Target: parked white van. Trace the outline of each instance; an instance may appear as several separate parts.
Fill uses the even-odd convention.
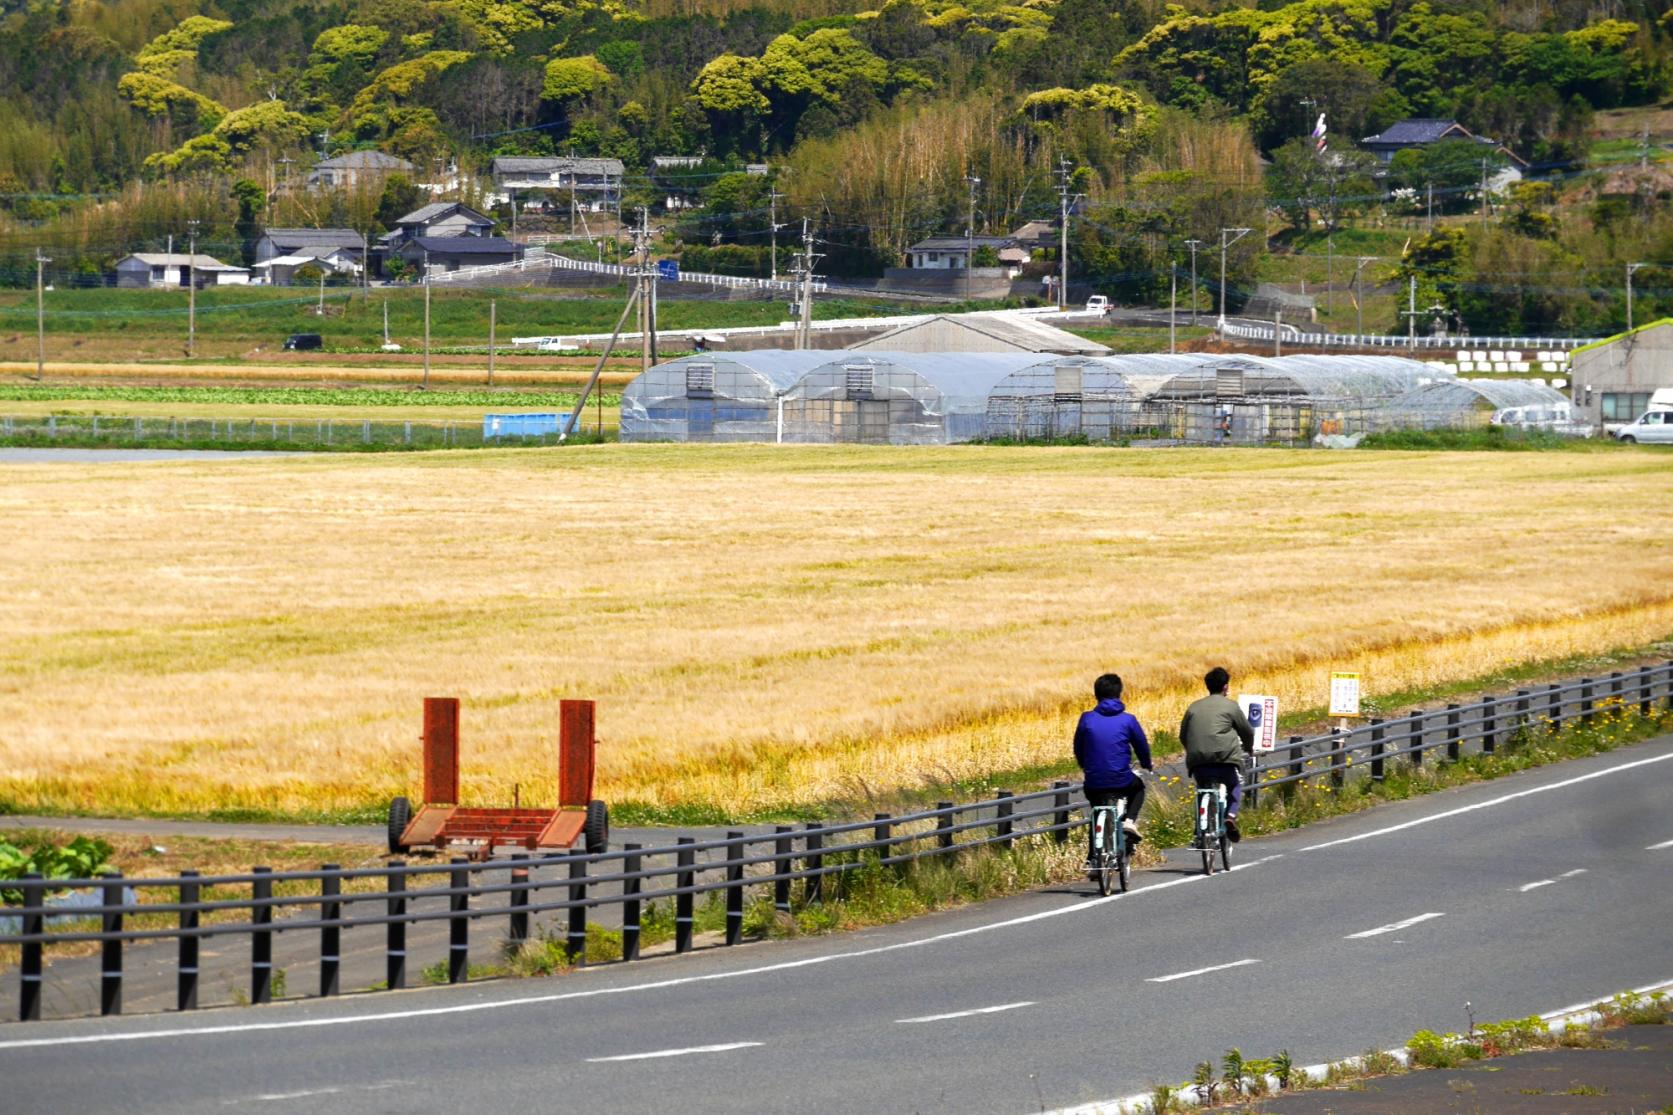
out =
[[[1662,444],[1673,444],[1673,406],[1647,411],[1633,422],[1619,427],[1613,435],[1617,440],[1627,443]]]

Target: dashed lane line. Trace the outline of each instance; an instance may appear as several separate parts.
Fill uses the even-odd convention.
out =
[[[1196,976],[1259,963],[1260,959],[1252,958],[1247,958],[1233,962],[1157,977],[1150,977],[1146,982],[1164,983]]]
[[[1540,880],[1524,884],[1518,888],[1518,893],[1525,893],[1546,886],[1553,885],[1560,880],[1574,877],[1586,873],[1587,869],[1575,869],[1553,878]]]
[[[983,1015],[995,1014],[1036,1005],[1034,1001],[1017,1002],[948,1013],[895,1020],[897,1024],[915,1024],[954,1020]]]
[[[764,1043],[749,1041],[718,1044],[598,1057],[586,1059],[588,1063],[624,1062],[726,1052],[744,1048],[760,1047]]]
[[[1396,922],[1353,934],[1346,935],[1343,939],[1350,940],[1367,938],[1398,931],[1423,922],[1444,916],[1443,912],[1429,912]]]

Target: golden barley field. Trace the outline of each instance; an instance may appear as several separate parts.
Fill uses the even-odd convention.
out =
[[[1372,696],[1532,661],[1645,643],[1673,633],[1673,456],[1651,452],[1452,454],[1298,451],[601,445],[557,450],[83,464],[0,464],[0,631],[0,808],[179,813],[349,811],[417,787],[420,697],[461,696],[468,801],[551,801],[558,699],[575,695],[599,700],[601,797],[661,806],[714,805],[733,813],[805,805],[871,791],[1060,759],[1094,674],[1113,668],[1128,679],[1130,706],[1152,726],[1173,726],[1207,665],[1228,664],[1237,688],[1275,691],[1291,710],[1322,704],[1329,670],[1359,668]]]

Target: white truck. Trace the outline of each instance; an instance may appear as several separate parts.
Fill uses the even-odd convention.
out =
[[[1107,314],[1110,308],[1110,303],[1107,296],[1099,294],[1093,294],[1088,299],[1085,306],[1085,312],[1092,313]]]

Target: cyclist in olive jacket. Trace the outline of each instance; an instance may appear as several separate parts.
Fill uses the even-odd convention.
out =
[[[1185,753],[1187,769],[1199,788],[1224,784],[1228,791],[1226,835],[1235,843],[1241,839],[1235,820],[1241,803],[1241,775],[1243,754],[1252,751],[1254,736],[1253,730],[1241,708],[1226,695],[1231,675],[1222,667],[1214,667],[1203,678],[1209,694],[1191,704],[1184,715],[1179,734]]]

